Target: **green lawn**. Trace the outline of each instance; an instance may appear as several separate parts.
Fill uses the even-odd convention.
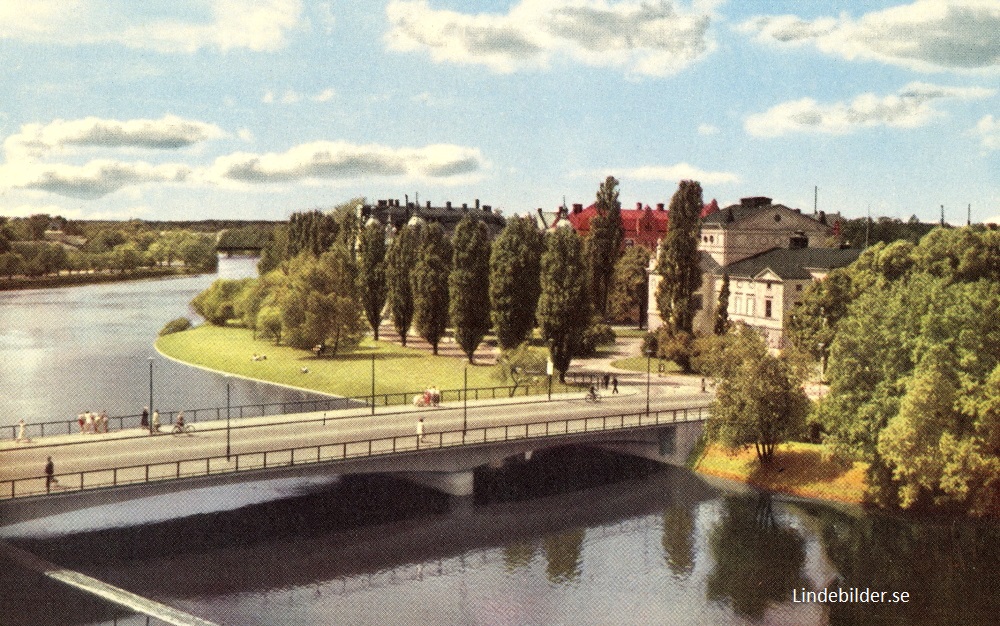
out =
[[[633,326],[619,326],[615,325],[613,329],[617,337],[622,338],[644,338],[648,333],[646,329],[641,330],[637,329]]]
[[[647,360],[645,356],[639,355],[617,360],[612,362],[610,366],[644,373],[647,371]],[[662,363],[664,367],[663,373],[677,373],[681,371],[679,367],[671,361],[664,360]],[[650,368],[653,373],[659,372],[659,365],[661,361],[653,358],[650,362]]]
[[[421,350],[401,347],[397,344],[365,339],[355,353],[331,357],[316,358],[308,352],[253,339],[251,330],[204,324],[193,329],[160,337],[156,343],[157,349],[165,355],[188,363],[252,378],[339,395],[359,397],[371,394],[371,376],[372,354],[375,358],[375,394],[384,394],[416,391],[434,385],[443,390],[462,389],[466,361],[460,358],[431,355]],[[494,366],[468,366],[468,387],[493,387],[503,384],[493,376]],[[253,354],[268,356],[265,361],[252,361]],[[308,373],[303,373],[301,368],[308,368]],[[544,393],[540,386],[536,392]]]

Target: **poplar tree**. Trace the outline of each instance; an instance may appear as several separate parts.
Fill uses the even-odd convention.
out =
[[[590,222],[590,230],[586,244],[586,254],[594,311],[603,317],[607,314],[608,299],[611,288],[615,266],[618,260],[624,233],[621,220],[621,208],[617,186],[620,181],[609,175],[600,186],[596,198],[595,206],[597,214]]]
[[[378,221],[372,220],[361,232],[358,242],[358,263],[360,296],[367,320],[372,329],[375,341],[379,340],[379,329],[382,319],[382,312],[385,305],[388,291],[386,275],[386,249],[384,228]]]
[[[544,236],[531,217],[512,217],[507,223],[493,244],[490,256],[489,294],[491,307],[491,318],[501,350],[513,350],[528,337],[535,324],[535,314],[540,292],[540,260],[545,247]]]
[[[416,263],[422,234],[420,226],[406,225],[398,232],[388,248],[386,260],[386,275],[388,291],[387,296],[394,327],[401,339],[402,346],[406,346],[407,337],[414,315],[414,302],[411,273]]]
[[[573,357],[579,353],[582,335],[589,325],[591,313],[586,272],[582,271],[583,247],[580,237],[571,228],[560,228],[546,236],[546,249],[541,259],[541,293],[538,304],[537,315],[542,337],[547,344],[552,362],[559,375],[560,382],[565,382],[565,375]]]
[[[449,278],[452,254],[451,245],[441,225],[436,223],[430,223],[423,234],[416,263],[411,276],[415,321],[418,334],[431,344],[434,356],[438,354],[438,344],[448,325],[449,301]]]
[[[728,305],[730,294],[730,280],[728,274],[724,273],[722,279],[720,290],[716,307],[715,318],[713,329],[714,335],[724,335],[729,328]]]
[[[691,333],[695,311],[693,297],[701,282],[698,244],[702,204],[702,192],[700,184],[695,181],[682,181],[670,202],[669,227],[662,244],[657,266],[657,271],[662,278],[656,293],[658,309],[669,333]]]
[[[448,280],[450,303],[450,317],[455,330],[455,338],[471,364],[475,351],[490,328],[489,275],[490,245],[489,232],[484,222],[467,215],[459,223],[454,231],[452,269]]]
[[[648,303],[648,269],[651,253],[645,247],[637,245],[628,248],[616,264],[612,291],[609,302],[610,311],[613,318],[617,321],[632,319],[632,315],[637,312],[638,329],[642,329],[647,315]]]

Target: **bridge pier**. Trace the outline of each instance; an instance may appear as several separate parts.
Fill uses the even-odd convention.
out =
[[[394,475],[422,486],[431,488],[451,496],[457,496],[461,497],[472,496],[474,492],[474,475],[472,470],[453,472],[407,472]]]

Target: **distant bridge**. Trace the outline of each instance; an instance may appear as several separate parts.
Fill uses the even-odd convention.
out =
[[[682,466],[695,446],[709,413],[705,394],[654,396],[649,412],[645,411],[645,399],[633,389],[631,394],[607,398],[598,404],[585,403],[578,394],[546,401],[521,398],[519,403],[490,401],[415,411],[408,408],[372,416],[364,409],[253,418],[240,420],[201,422],[193,434],[151,436],[138,429],[102,435],[61,435],[26,444],[5,444],[0,450],[5,460],[0,467],[0,523],[10,523],[81,508],[205,486],[296,475],[373,473],[395,474],[459,497],[473,494],[473,469],[486,466],[497,467],[514,458],[526,459],[539,450],[568,445],[589,446]],[[48,486],[43,469],[48,456],[55,460],[57,485]],[[416,434],[415,422],[422,416],[425,421],[423,441]]]

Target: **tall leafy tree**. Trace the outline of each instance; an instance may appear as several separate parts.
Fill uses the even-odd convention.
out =
[[[510,350],[520,345],[528,336],[535,324],[535,313],[540,293],[540,261],[545,245],[543,233],[539,231],[533,219],[526,217],[513,217],[507,221],[506,225],[493,243],[490,258],[489,292],[492,321],[501,350]]]
[[[546,236],[546,249],[541,260],[541,293],[538,304],[537,315],[542,337],[546,343],[555,368],[559,373],[559,380],[565,383],[565,374],[572,360],[579,352],[583,333],[589,325],[591,314],[586,272],[580,270],[583,266],[583,247],[581,239],[571,228],[560,228]]]
[[[437,355],[439,342],[448,325],[449,303],[449,276],[451,268],[452,252],[451,245],[441,225],[436,223],[432,223],[426,227],[422,238],[416,263],[411,276],[412,284],[415,322],[418,333],[432,345],[433,354]]]
[[[610,175],[599,187],[595,204],[597,214],[590,222],[590,230],[586,244],[586,255],[593,308],[598,315],[606,316],[615,267],[624,235],[621,219],[621,208],[619,200],[618,181]]]
[[[729,327],[728,305],[730,294],[730,281],[728,273],[724,273],[716,306],[713,329],[714,335],[724,335],[727,331]]]
[[[361,232],[358,242],[358,270],[360,295],[367,320],[372,329],[375,341],[379,340],[379,329],[388,292],[386,276],[386,251],[384,227],[376,220],[371,220]]]
[[[422,226],[407,225],[400,230],[392,241],[387,251],[386,262],[386,273],[388,292],[387,296],[394,327],[401,339],[402,346],[406,346],[407,335],[411,327],[414,314],[414,300],[411,274],[417,260],[422,236]]]
[[[614,319],[618,321],[637,319],[638,328],[642,329],[647,315],[648,301],[648,268],[651,254],[644,246],[630,246],[624,253],[616,264],[612,291],[610,299],[610,310]]]
[[[701,185],[695,181],[682,181],[670,202],[669,227],[663,241],[656,270],[662,278],[657,290],[657,303],[661,318],[670,331],[692,333],[694,312],[694,294],[700,286],[701,276],[698,248],[701,209],[703,205]]]
[[[457,225],[453,238],[453,261],[449,280],[450,317],[455,330],[455,338],[472,364],[475,351],[490,328],[489,272],[490,246],[489,232],[484,222],[467,215]]]

